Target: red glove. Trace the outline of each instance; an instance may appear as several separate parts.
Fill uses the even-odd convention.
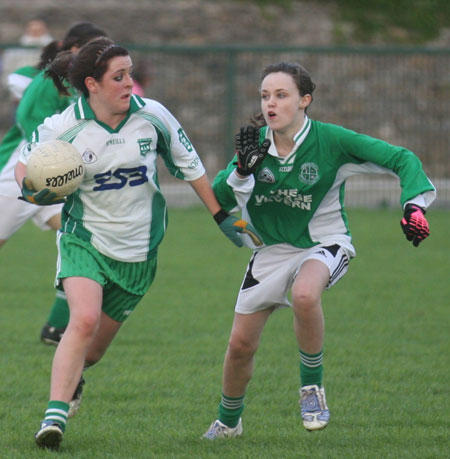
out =
[[[401,221],[401,226],[404,233],[408,241],[412,241],[413,245],[416,247],[430,234],[429,225],[424,215],[425,215],[426,211],[422,208],[414,204],[407,204],[404,211],[404,215]]]

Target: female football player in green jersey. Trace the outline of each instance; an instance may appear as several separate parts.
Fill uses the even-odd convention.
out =
[[[50,43],[42,50],[41,59],[35,70],[38,72],[28,85],[21,99],[16,111],[16,124],[7,132],[0,145],[0,213],[2,217],[0,221],[0,247],[30,219],[40,228],[44,230],[51,229],[56,230],[60,228],[62,205],[40,207],[34,206],[17,199],[20,194],[20,190],[14,178],[14,168],[19,156],[21,144],[30,139],[33,132],[48,116],[61,112],[76,100],[76,91],[71,89],[67,95],[60,95],[51,79],[45,77],[45,68],[59,51],[70,51],[76,53],[81,46],[92,39],[101,36],[106,36],[105,32],[94,24],[84,22],[73,25],[67,32],[62,41],[54,41]],[[52,306],[46,322],[41,331],[41,340],[48,344],[57,344],[68,323],[69,312],[64,293],[57,291],[55,300]]]
[[[416,246],[430,234],[424,209],[435,199],[435,188],[425,174],[418,158],[406,149],[333,125],[311,120],[306,114],[315,86],[306,70],[298,64],[282,63],[264,69],[260,90],[262,114],[254,119],[256,126],[243,127],[235,140],[237,162],[233,162],[215,178],[213,188],[221,206],[230,213],[241,209],[243,218],[252,224],[263,240],[264,246],[253,251],[237,300],[233,325],[224,363],[222,393],[218,418],[204,435],[207,440],[241,435],[244,394],[253,372],[253,361],[265,323],[273,311],[279,307],[292,306],[295,333],[300,353],[300,409],[304,427],[311,431],[325,428],[330,418],[322,382],[324,327],[321,299],[324,290],[331,287],[346,273],[350,259],[355,256],[343,203],[345,179],[359,173],[393,173],[399,177],[402,190],[401,198],[404,214],[401,224],[407,238]]]
[[[48,118],[35,132],[33,143],[58,139],[70,142],[81,152],[85,165],[84,179],[79,189],[67,198],[63,208],[61,229],[58,233],[57,283],[66,293],[70,310],[69,324],[56,350],[53,363],[50,399],[45,417],[35,437],[39,447],[59,448],[68,416],[71,400],[84,368],[99,361],[123,323],[132,312],[152,283],[156,272],[157,251],[167,226],[167,207],[158,185],[157,156],[161,156],[172,175],[188,182],[214,217],[221,230],[238,245],[243,245],[237,234],[251,231],[245,222],[227,214],[221,208],[211,188],[201,161],[183,129],[170,112],[158,102],[133,95],[132,62],[127,50],[104,38],[91,41],[81,48],[78,54],[60,53],[49,68],[60,91],[66,92],[61,80],[66,79],[83,95],[62,113]],[[36,192],[29,187],[25,174],[31,144],[22,150],[16,173],[17,182],[22,184],[23,199],[43,205],[55,202],[55,195],[47,189]]]

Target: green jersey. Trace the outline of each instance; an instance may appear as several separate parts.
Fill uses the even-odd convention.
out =
[[[22,132],[24,138],[29,141],[34,130],[43,122],[45,118],[54,114],[62,112],[72,103],[76,100],[76,91],[70,88],[71,96],[63,96],[59,94],[57,89],[52,80],[45,77],[45,70],[42,70],[33,80],[27,88],[20,102],[16,112],[16,121]]]
[[[84,96],[62,113],[46,119],[33,135],[33,141],[40,142],[55,139],[71,142],[81,154],[84,162],[85,174],[80,188],[66,199],[62,214],[62,232],[73,233],[92,244],[100,253],[118,261],[139,262],[154,257],[166,230],[167,214],[166,202],[160,190],[158,179],[157,158],[159,154],[173,176],[188,181],[196,180],[205,174],[205,170],[194,148],[178,122],[168,110],[156,101],[132,96],[128,115],[116,129],[112,129],[97,119]],[[26,164],[32,144],[26,149],[22,149],[20,161]]]
[[[213,184],[213,188],[220,203],[228,211],[242,210],[243,218],[251,222],[267,245],[287,243],[300,248],[308,248],[320,244],[339,244],[348,250],[353,257],[354,252],[344,206],[344,189],[346,179],[359,173],[390,173],[399,177],[402,190],[400,201],[403,205],[414,200],[419,205],[426,207],[435,199],[435,188],[425,174],[420,161],[411,151],[362,134],[334,125],[311,120],[306,117],[304,125],[294,138],[295,147],[287,157],[280,157],[276,151],[271,130],[267,126],[260,129],[260,141],[268,137],[272,142],[269,152],[256,173],[244,179],[239,179],[234,172],[236,164],[234,159],[227,168],[218,174]]]

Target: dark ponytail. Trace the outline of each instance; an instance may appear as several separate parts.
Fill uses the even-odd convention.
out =
[[[47,45],[43,48],[40,56],[40,60],[36,67],[37,69],[41,70],[45,69],[61,50],[61,42],[57,40],[54,40]]]
[[[71,96],[67,86],[64,83],[64,81],[69,79],[69,72],[75,58],[75,55],[70,51],[63,51],[58,54],[48,66],[45,75],[47,78],[51,78],[59,93],[60,94],[66,96]]]

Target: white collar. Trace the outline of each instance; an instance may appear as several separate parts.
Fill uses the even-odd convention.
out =
[[[273,135],[273,131],[269,128],[267,129],[266,138],[269,138],[271,141],[271,145],[268,152],[270,155],[279,158],[283,162],[288,162],[296,152],[307,136],[310,130],[311,126],[311,122],[305,113],[304,122],[300,130],[294,135],[293,139],[295,143],[293,148],[291,152],[285,157],[280,157],[277,151],[274,140]]]

